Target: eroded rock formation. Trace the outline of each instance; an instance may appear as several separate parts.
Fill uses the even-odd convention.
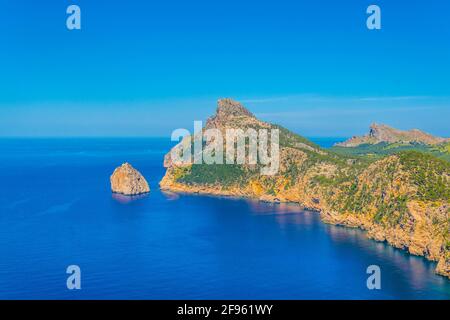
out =
[[[151,190],[146,180],[139,171],[135,169],[128,163],[123,163],[120,167],[116,168],[110,178],[112,192],[127,195],[135,195],[147,193]]]

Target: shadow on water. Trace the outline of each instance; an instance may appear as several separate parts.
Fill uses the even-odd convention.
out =
[[[112,193],[112,198],[122,204],[126,204],[132,202],[132,201],[141,200],[146,198],[150,195],[148,193],[144,194],[136,195],[126,195],[118,193]]]
[[[294,233],[303,233],[302,240],[308,241],[319,250],[323,250],[326,245],[314,241],[318,239],[317,233],[324,234],[328,240],[324,240],[332,247],[337,259],[351,259],[355,265],[361,264],[363,272],[362,278],[367,277],[365,268],[372,264],[380,265],[383,275],[383,286],[394,297],[402,296],[404,298],[430,297],[430,290],[432,297],[445,297],[450,298],[450,283],[446,278],[435,274],[436,263],[428,260],[423,257],[411,255],[407,251],[393,247],[386,242],[380,242],[368,238],[366,231],[360,229],[326,224],[321,221],[319,212],[308,210],[298,204],[292,203],[271,203],[248,199],[241,199],[248,207],[249,215],[256,217],[272,217],[280,229]]]
[[[450,299],[450,290],[449,281],[444,277],[435,274],[436,263],[428,260],[423,257],[411,255],[405,250],[393,247],[386,242],[380,242],[368,238],[366,232],[360,229],[355,229],[342,226],[329,225],[325,225],[326,231],[339,250],[343,247],[357,247],[362,255],[365,255],[367,260],[384,267],[383,273],[386,279],[385,285],[394,291],[399,291],[408,286],[418,294],[425,294],[426,290],[431,287],[438,292],[446,295]],[[403,295],[413,297],[412,292],[402,292]]]

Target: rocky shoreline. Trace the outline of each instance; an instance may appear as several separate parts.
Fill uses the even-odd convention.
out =
[[[222,196],[238,198],[245,198],[274,203],[295,203],[300,205],[306,209],[317,212],[324,223],[343,226],[351,228],[358,228],[365,231],[368,238],[380,242],[385,242],[398,249],[404,250],[413,255],[422,256],[428,260],[438,262],[435,273],[450,279],[450,260],[444,256],[440,255],[440,242],[434,242],[431,251],[427,249],[421,236],[416,234],[412,236],[400,228],[390,230],[382,228],[375,224],[368,218],[363,218],[352,215],[345,215],[333,213],[322,208],[319,204],[316,198],[304,202],[287,200],[269,196],[256,197],[237,188],[226,190],[222,189],[218,186],[213,187],[186,185],[170,182],[167,178],[163,178],[160,184],[161,190],[179,193],[207,195],[212,196]]]

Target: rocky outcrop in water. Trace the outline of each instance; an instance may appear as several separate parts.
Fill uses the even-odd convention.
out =
[[[127,195],[137,195],[147,193],[151,190],[146,180],[139,171],[135,169],[128,163],[123,163],[120,167],[116,168],[110,178],[111,188],[112,192]]]

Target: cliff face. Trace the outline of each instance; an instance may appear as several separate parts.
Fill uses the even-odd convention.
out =
[[[371,160],[359,157],[351,158],[323,149],[304,138],[281,127],[260,121],[238,103],[228,99],[220,101],[216,115],[209,119],[205,128],[217,128],[221,130],[228,128],[278,128],[280,132],[280,164],[278,173],[272,176],[261,175],[258,166],[250,165],[190,164],[176,167],[170,160],[170,152],[166,157],[166,173],[160,184],[161,188],[175,191],[237,196],[257,198],[266,201],[295,202],[319,211],[323,220],[328,223],[357,227],[367,230],[369,237],[381,241],[386,241],[395,247],[407,250],[413,254],[424,256],[433,261],[439,261],[437,272],[449,277],[450,179],[450,163],[419,152],[406,152],[388,156],[378,160]]]
[[[439,144],[450,141],[449,139],[433,136],[417,129],[413,129],[408,131],[404,131],[393,128],[383,124],[372,124],[370,127],[369,133],[363,136],[355,136],[343,142],[335,144],[336,146],[347,147],[355,147],[364,144],[377,144],[382,142],[393,143],[421,143],[431,145]]]

